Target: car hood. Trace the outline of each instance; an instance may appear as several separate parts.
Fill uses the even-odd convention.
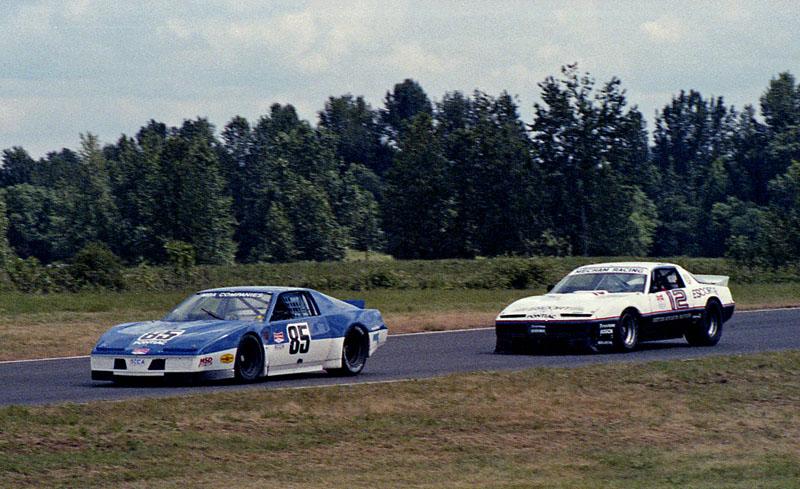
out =
[[[584,318],[592,318],[602,307],[631,296],[631,293],[611,293],[604,291],[580,291],[567,294],[550,294],[527,297],[514,302],[505,308],[498,316],[497,320],[576,320]]]
[[[211,343],[218,341],[247,327],[250,323],[246,321],[203,320],[183,322],[157,321],[138,322],[122,324],[114,327],[102,336],[95,347],[93,353],[157,354],[187,354],[199,351]]]

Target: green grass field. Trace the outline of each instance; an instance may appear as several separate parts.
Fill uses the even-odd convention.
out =
[[[0,488],[264,487],[465,488],[800,488],[800,351],[686,361],[612,364],[572,369],[539,369],[511,372],[483,372],[421,381],[277,391],[263,389],[172,398],[48,406],[0,408]],[[383,312],[391,333],[491,325],[496,312],[516,298],[544,292],[544,284],[582,259],[545,261],[544,271],[530,288],[522,290],[492,285],[514,281],[520,264],[514,261],[459,261],[325,265],[233,267],[229,269],[202,269],[195,283],[182,287],[136,287],[129,291],[44,294],[0,293],[0,360],[86,355],[102,332],[119,322],[159,318],[197,288],[240,283],[282,283],[313,286],[342,299],[362,299]],[[779,279],[769,283],[747,279],[756,275],[740,269],[731,285],[738,310],[800,306],[800,281]],[[694,262],[705,273],[719,273],[724,267],[719,260]]]
[[[795,488],[800,487],[800,352],[789,352],[685,361],[611,364],[571,369],[538,369],[510,372],[484,372],[419,381],[278,391],[262,389],[163,399],[149,399],[57,406],[0,408],[0,488],[133,488],[150,487],[415,488]]]

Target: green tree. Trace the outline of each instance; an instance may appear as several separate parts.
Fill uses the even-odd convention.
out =
[[[164,260],[163,249],[156,228],[158,216],[158,197],[156,193],[160,176],[159,168],[161,155],[166,138],[166,127],[152,120],[147,127],[143,127],[134,139],[123,135],[114,146],[106,149],[111,164],[109,169],[113,198],[119,215],[116,237],[109,244],[114,252],[128,263],[137,263],[143,261],[160,262]],[[163,133],[158,129],[164,128]]]
[[[2,156],[2,165],[0,168],[0,187],[4,187],[26,183],[31,183],[32,177],[32,173],[35,171],[36,163],[22,147],[14,147],[13,148],[4,150]]]
[[[348,94],[338,97],[330,97],[326,103],[323,110],[319,112],[319,128],[328,131],[334,135],[335,155],[347,164],[357,164],[370,169],[381,175],[390,165],[391,152],[380,139],[382,135],[378,112],[373,110],[361,95],[356,98]]]
[[[400,83],[396,84],[392,92],[387,92],[384,101],[384,107],[380,112],[380,119],[384,133],[392,144],[397,145],[402,137],[404,130],[404,125],[419,114],[432,115],[433,107],[427,95],[419,83],[411,79],[407,79]]]
[[[387,182],[384,225],[387,236],[387,247],[389,252],[399,258],[434,259],[453,256],[453,250],[459,249],[458,243],[452,241],[455,235],[452,231],[456,215],[453,186],[449,179],[448,164],[443,154],[439,137],[435,130],[432,118],[426,113],[421,113],[407,122],[398,144],[398,152],[393,165],[386,174]]]
[[[740,119],[734,111],[727,108],[721,98],[705,100],[700,93],[693,90],[687,93],[683,91],[656,116],[656,128],[654,133],[653,162],[661,176],[656,201],[658,206],[660,225],[656,233],[654,255],[661,256],[687,254],[708,256],[719,255],[724,252],[719,242],[705,239],[709,214],[714,204],[724,197],[724,187],[728,186],[727,170],[731,167],[736,146],[732,136]]]
[[[241,119],[234,125],[229,125],[223,133],[226,158],[236,163],[228,165],[236,190],[238,224],[235,238],[240,245],[238,257],[244,261],[281,261],[297,259],[328,260],[341,258],[348,243],[348,236],[338,221],[337,210],[341,210],[341,204],[335,198],[342,188],[341,174],[345,165],[335,157],[332,142],[305,122],[299,119],[293,107],[276,105],[272,107],[269,115],[263,116],[252,130],[248,130]],[[246,152],[236,149],[247,147]]]
[[[90,243],[97,242],[110,243],[115,240],[119,215],[112,194],[109,170],[109,163],[106,159],[97,136],[87,132],[87,134],[81,134],[81,149],[78,153],[81,164],[75,171],[74,179],[65,185],[65,197],[71,201],[69,214],[65,214],[68,224],[69,255],[76,253]]]
[[[213,135],[213,128],[204,118],[193,121],[186,120],[182,127],[174,130],[174,134],[168,137],[159,156],[158,176],[155,185],[155,223],[156,235],[163,241],[177,240],[193,245],[198,263],[232,263],[236,248],[233,238],[235,222],[230,198],[225,193],[225,182],[221,176],[219,160],[215,148],[216,141]]]
[[[648,242],[645,235],[632,241],[627,237],[631,231],[643,231],[648,227],[631,228],[632,196],[642,197],[635,184],[646,184],[626,175],[630,173],[652,174],[646,158],[646,135],[641,115],[635,107],[629,108],[619,80],[613,78],[598,90],[592,77],[578,72],[577,64],[562,67],[562,79],[548,78],[539,85],[542,90],[542,103],[535,104],[535,120],[531,126],[537,161],[542,172],[544,215],[551,221],[541,229],[550,231],[548,239],[563,237],[571,250],[584,255],[601,255],[626,251],[623,246]]]
[[[457,246],[450,251],[455,256],[495,255],[527,253],[532,251],[532,238],[538,227],[540,206],[536,189],[538,176],[531,157],[532,146],[518,113],[517,105],[506,92],[495,98],[477,90],[470,99],[458,92],[446,94],[436,111],[437,130],[442,141],[443,152],[448,161],[447,169],[449,181],[454,193],[455,222],[451,232],[457,235],[451,239]]]
[[[0,267],[5,268],[8,264],[13,255],[8,241],[7,234],[9,225],[9,221],[7,215],[7,207],[5,202],[4,193],[0,189]]]
[[[57,260],[65,260],[69,256],[67,252],[69,245],[66,241],[67,233],[67,206],[60,191],[24,184],[20,184],[4,188],[3,195],[7,208],[8,226],[7,235],[10,246],[19,255],[25,257],[32,256],[45,263]]]

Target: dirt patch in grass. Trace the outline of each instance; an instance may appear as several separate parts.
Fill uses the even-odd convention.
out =
[[[386,314],[385,323],[389,329],[390,334],[399,334],[430,331],[442,331],[464,329],[493,327],[497,313],[489,312],[426,312],[422,313],[396,314]]]

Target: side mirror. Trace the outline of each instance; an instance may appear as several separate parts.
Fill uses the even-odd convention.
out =
[[[554,289],[555,285],[553,284],[549,284],[546,289],[548,293]]]

